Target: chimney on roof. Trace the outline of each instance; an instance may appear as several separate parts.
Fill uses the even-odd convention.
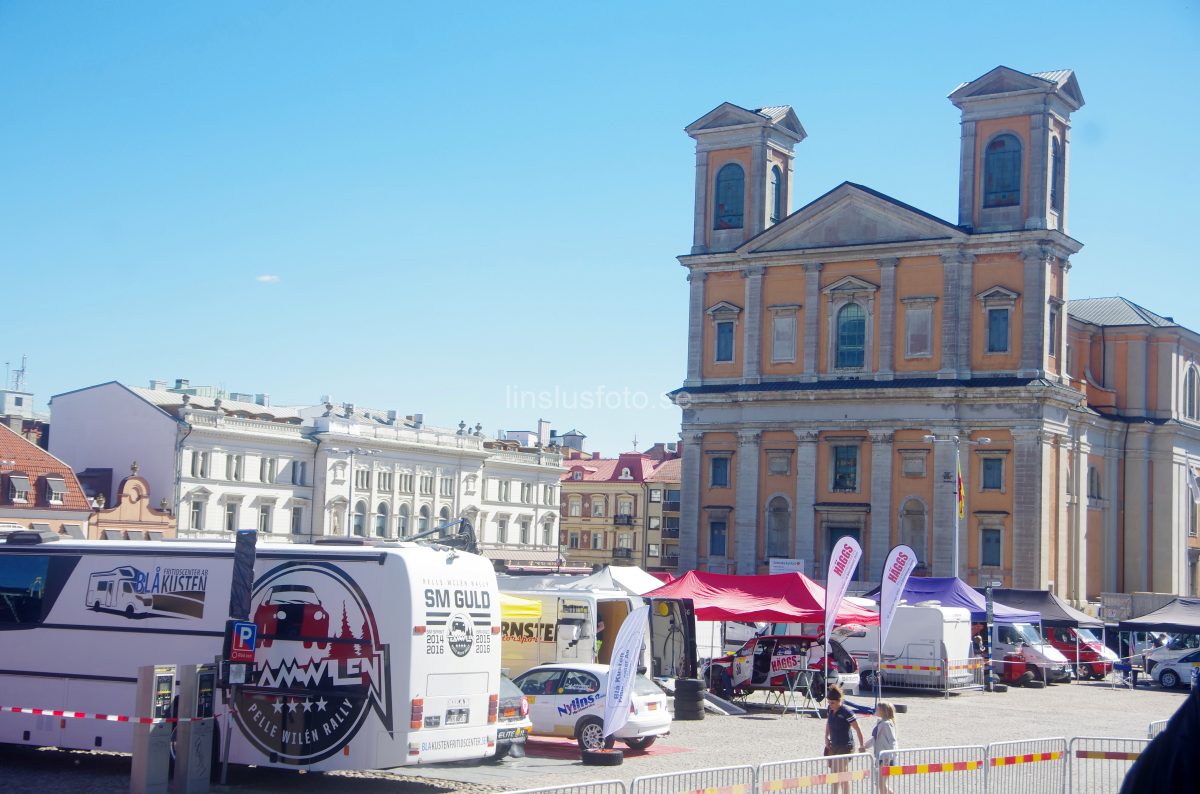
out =
[[[349,418],[353,415],[355,408],[354,404],[349,402],[344,402],[342,407],[343,407],[345,417]]]
[[[189,388],[189,380],[187,379],[177,378],[175,381],[175,387],[173,388],[180,389]]]
[[[593,460],[597,460],[601,459],[601,453],[597,451],[592,453],[592,458]]]
[[[398,413],[395,409],[387,411],[387,423],[390,425],[395,425],[398,417]]]
[[[270,406],[269,394],[255,394],[255,400],[256,404],[266,407]]]
[[[159,379],[152,379],[149,385],[150,389],[155,390],[167,390],[167,381]]]

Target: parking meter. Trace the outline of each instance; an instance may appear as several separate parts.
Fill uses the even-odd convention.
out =
[[[134,725],[133,756],[131,770],[131,794],[167,794],[170,766],[171,739],[173,722],[144,723]],[[135,716],[167,719],[174,716],[176,689],[176,665],[151,665],[139,667]]]
[[[175,740],[175,771],[172,783],[172,794],[208,794],[213,762],[212,754],[217,680],[217,666],[213,664],[199,665],[180,665],[178,673],[179,683],[179,722]]]

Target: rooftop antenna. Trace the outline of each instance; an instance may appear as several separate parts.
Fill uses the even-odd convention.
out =
[[[17,391],[23,391],[24,382],[25,382],[27,356],[23,354],[20,368],[15,371],[12,375],[12,390]],[[8,365],[6,364],[6,370]]]
[[[636,452],[638,446],[638,442],[636,434],[635,434],[633,438],[633,451]]]

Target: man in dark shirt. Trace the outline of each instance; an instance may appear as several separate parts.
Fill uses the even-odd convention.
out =
[[[859,752],[863,752],[864,738],[853,712],[843,703],[843,691],[839,685],[833,684],[827,688],[827,709],[828,715],[825,734],[825,755],[830,756],[848,755],[854,753],[856,745]],[[845,771],[847,764],[846,760],[830,760],[831,769],[835,772]],[[849,794],[849,783],[837,783],[834,790]],[[852,740],[850,733],[851,727],[857,735],[857,746]]]

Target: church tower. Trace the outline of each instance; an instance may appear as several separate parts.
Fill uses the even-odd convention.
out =
[[[1027,74],[1002,66],[955,90],[948,98],[961,110],[961,147],[959,225],[979,233],[1025,230],[1052,229],[1066,233],[1070,114],[1085,104],[1073,71],[1064,70]]]
[[[779,221],[789,213],[793,172],[793,147],[807,136],[791,106],[777,106],[748,110],[729,103],[724,103],[685,128],[686,133],[696,140],[696,173],[693,254],[731,251]]]

